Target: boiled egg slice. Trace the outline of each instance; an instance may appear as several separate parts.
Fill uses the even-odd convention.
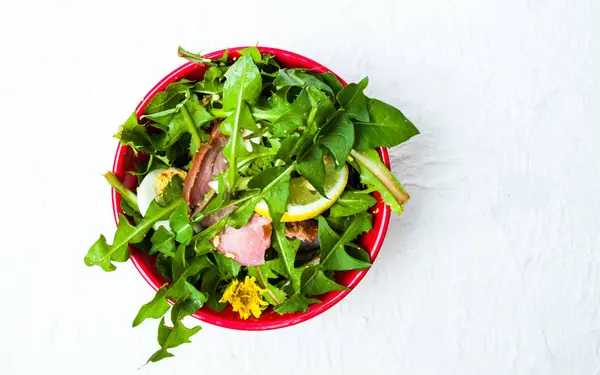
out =
[[[186,172],[175,168],[170,168],[166,169],[156,169],[149,172],[143,179],[137,189],[138,206],[141,214],[145,216],[152,201],[157,199],[164,191],[166,187],[174,175],[179,175],[184,181],[186,176]],[[161,225],[170,230],[170,228],[168,220],[162,220],[157,222],[152,226],[156,231]]]

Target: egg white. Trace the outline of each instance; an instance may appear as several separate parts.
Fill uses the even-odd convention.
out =
[[[145,216],[149,207],[151,203],[158,195],[154,188],[154,183],[157,177],[164,169],[156,169],[151,171],[145,176],[140,184],[137,189],[138,206],[141,214]],[[153,227],[156,231],[161,226],[163,226],[170,231],[170,226],[168,220],[161,220],[154,223]]]

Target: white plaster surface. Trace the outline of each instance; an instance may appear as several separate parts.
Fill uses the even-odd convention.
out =
[[[403,0],[267,2],[239,1],[22,1],[0,1],[0,153],[2,157],[0,275],[0,374],[556,374],[600,374],[600,285],[599,281],[600,191],[600,2],[596,0]],[[399,106],[421,130],[423,135],[392,151],[393,169],[413,195],[404,216],[392,220],[387,240],[371,272],[348,298],[320,317],[291,328],[267,332],[236,332],[204,324],[193,343],[174,350],[177,357],[136,371],[156,347],[154,321],[132,329],[131,322],[140,305],[152,298],[152,291],[129,263],[110,275],[84,266],[82,257],[100,232],[111,236],[114,228],[108,189],[100,174],[111,166],[116,141],[110,137],[154,83],[181,63],[175,53],[177,45],[205,51],[257,42],[294,51],[320,61],[350,81],[370,76],[369,94]]]

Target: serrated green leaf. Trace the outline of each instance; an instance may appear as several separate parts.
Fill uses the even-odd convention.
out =
[[[352,221],[341,236],[331,229],[324,217],[318,217],[319,228],[318,233],[321,249],[320,264],[323,270],[339,270],[337,271],[360,269],[368,268],[371,264],[351,257],[345,250],[345,245],[363,233],[372,228],[369,215],[359,214],[353,217]]]
[[[221,279],[228,281],[238,276],[241,269],[241,265],[233,260],[227,257],[220,252],[215,252],[213,253],[216,262],[217,268],[221,276]]]
[[[161,360],[166,358],[173,357],[174,355],[166,350],[166,349],[161,348],[152,355],[148,360],[148,362],[157,362]],[[171,328],[166,328],[169,329]]]
[[[173,348],[185,343],[191,343],[190,338],[199,331],[202,330],[200,326],[188,328],[179,321],[174,322],[173,328],[166,325],[163,317],[159,323],[158,334],[158,342],[161,348],[148,359],[148,362],[155,362],[173,356],[167,349]]]
[[[84,259],[85,265],[90,266],[98,265],[105,271],[113,271],[117,268],[111,262],[126,262],[129,258],[129,244],[134,244],[142,241],[147,233],[155,222],[162,219],[173,211],[181,203],[176,201],[164,207],[157,206],[156,202],[152,202],[146,216],[136,227],[132,226],[124,215],[119,215],[119,222],[112,245],[108,245],[106,239],[103,235],[93,244]]]
[[[337,100],[343,110],[345,111],[349,118],[355,119],[362,122],[369,122],[369,112],[367,106],[367,98],[364,94],[364,90],[368,84],[368,77],[364,77],[358,84],[352,83],[341,89],[337,95]]]
[[[324,82],[329,86],[330,86],[334,94],[337,95],[340,90],[344,87],[337,77],[332,73],[330,72],[326,72],[315,76]]]
[[[300,288],[300,279],[302,271],[301,269],[296,269],[294,264],[297,252],[301,241],[297,239],[288,239],[285,235],[285,224],[281,223],[273,226],[274,231],[272,239],[272,245],[277,252],[285,268],[285,276],[290,280],[294,291],[298,291]]]
[[[172,230],[175,234],[175,238],[178,242],[186,245],[190,243],[194,233],[193,227],[191,222],[189,218],[187,205],[180,205],[175,210],[169,217],[169,224]]]
[[[280,69],[279,74],[275,78],[273,84],[279,88],[287,86],[296,86],[300,87],[313,86],[319,90],[327,93],[332,96],[334,95],[332,88],[327,84],[316,77],[312,74],[303,72],[297,69]]]
[[[247,267],[248,275],[255,278],[261,287],[268,290],[263,294],[263,298],[270,304],[275,306],[281,304],[287,297],[285,293],[280,289],[269,282],[269,279],[278,278],[278,275],[273,272],[270,268],[268,264],[264,264],[259,266]]]
[[[207,296],[203,293],[198,290],[191,283],[187,282],[185,284],[185,295],[181,297],[171,309],[171,322],[181,321],[185,317],[195,313],[202,308],[202,307],[207,300]]]
[[[369,208],[375,205],[377,201],[374,197],[369,194],[359,190],[346,190],[334,204],[330,209],[329,217],[341,217],[354,215],[362,212],[366,212]]]
[[[330,121],[325,125],[325,129],[320,134],[317,144],[326,148],[334,160],[337,171],[344,167],[348,156],[352,150],[354,139],[354,128],[351,121],[343,111],[338,111]]]
[[[272,94],[266,102],[266,106],[261,108],[257,107],[252,107],[251,110],[253,117],[257,120],[262,120],[274,123],[278,121],[282,116],[293,108],[291,103],[286,98],[289,88],[284,88]]]
[[[263,198],[268,206],[270,216],[274,224],[277,225],[283,215],[287,210],[287,204],[291,189],[291,185],[290,181],[291,177],[291,169],[281,166],[283,167],[274,167],[264,171],[250,180],[248,186],[251,188],[263,189],[274,181],[279,177],[278,183],[274,185],[267,191],[263,194]]]
[[[260,72],[250,55],[246,55],[241,57],[229,68],[225,74],[226,81],[225,81],[223,97],[223,110],[233,110],[240,107],[243,102],[255,102],[258,98],[262,89],[262,81]]]
[[[262,59],[261,54],[260,52],[256,46],[252,46],[238,51],[239,54],[243,56],[248,55],[251,57],[255,64],[260,64],[262,63]]]
[[[309,266],[304,271],[302,275],[302,284],[303,292],[307,295],[321,295],[332,291],[341,290],[348,290],[348,288],[338,284],[333,280],[327,277],[321,267],[317,266]]]
[[[280,314],[292,313],[297,312],[306,312],[310,304],[315,303],[320,303],[321,301],[317,299],[313,298],[309,298],[300,293],[295,293],[294,295],[285,301],[281,304],[274,307],[273,310]]]
[[[157,270],[164,278],[168,280],[172,280],[173,279],[172,274],[172,256],[168,257],[163,254],[159,253],[156,257],[156,262]]]
[[[290,162],[293,155],[291,153],[297,143],[299,139],[299,134],[293,134],[288,137],[282,140],[280,147],[276,154],[275,159],[281,160],[287,163]]]
[[[396,146],[406,141],[419,133],[418,129],[407,119],[401,111],[396,108],[377,99],[368,99],[367,104],[370,119],[366,121],[359,121],[355,122],[355,131],[356,135],[354,148],[358,150],[364,150],[379,147],[391,147]]]
[[[146,319],[150,318],[157,319],[161,317],[169,310],[170,306],[166,298],[168,290],[167,284],[164,284],[156,293],[152,300],[142,306],[133,321],[132,326],[135,327],[142,323]]]
[[[161,253],[166,256],[174,256],[175,245],[173,233],[161,225],[155,232],[152,236],[151,239],[152,246],[149,252],[150,255],[153,255],[157,253]]]
[[[310,183],[321,195],[325,196],[325,192],[323,186],[326,172],[323,157],[323,152],[321,148],[317,146],[311,148],[305,153],[298,157],[296,169],[299,174],[306,178]]]
[[[219,302],[221,295],[219,292],[219,288],[227,284],[221,280],[220,274],[216,268],[212,268],[204,272],[201,279],[201,290],[204,294],[208,296],[206,303],[206,305],[216,311],[223,311],[227,307],[227,303],[223,303]]]
[[[152,142],[145,126],[138,123],[135,111],[120,127],[118,133],[113,136],[120,140],[121,145],[131,147],[135,154],[137,155],[138,151],[148,152],[152,152],[154,149]]]
[[[177,248],[177,250],[173,258],[172,263],[172,272],[171,272],[173,280],[178,280],[182,276],[185,271],[187,267],[186,252],[186,244],[180,244]]]

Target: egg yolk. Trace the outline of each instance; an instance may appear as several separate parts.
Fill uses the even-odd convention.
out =
[[[174,175],[179,175],[183,181],[185,180],[187,173],[184,171],[174,168],[170,168],[160,172],[156,177],[153,185],[154,191],[157,196],[163,193],[166,187]]]

